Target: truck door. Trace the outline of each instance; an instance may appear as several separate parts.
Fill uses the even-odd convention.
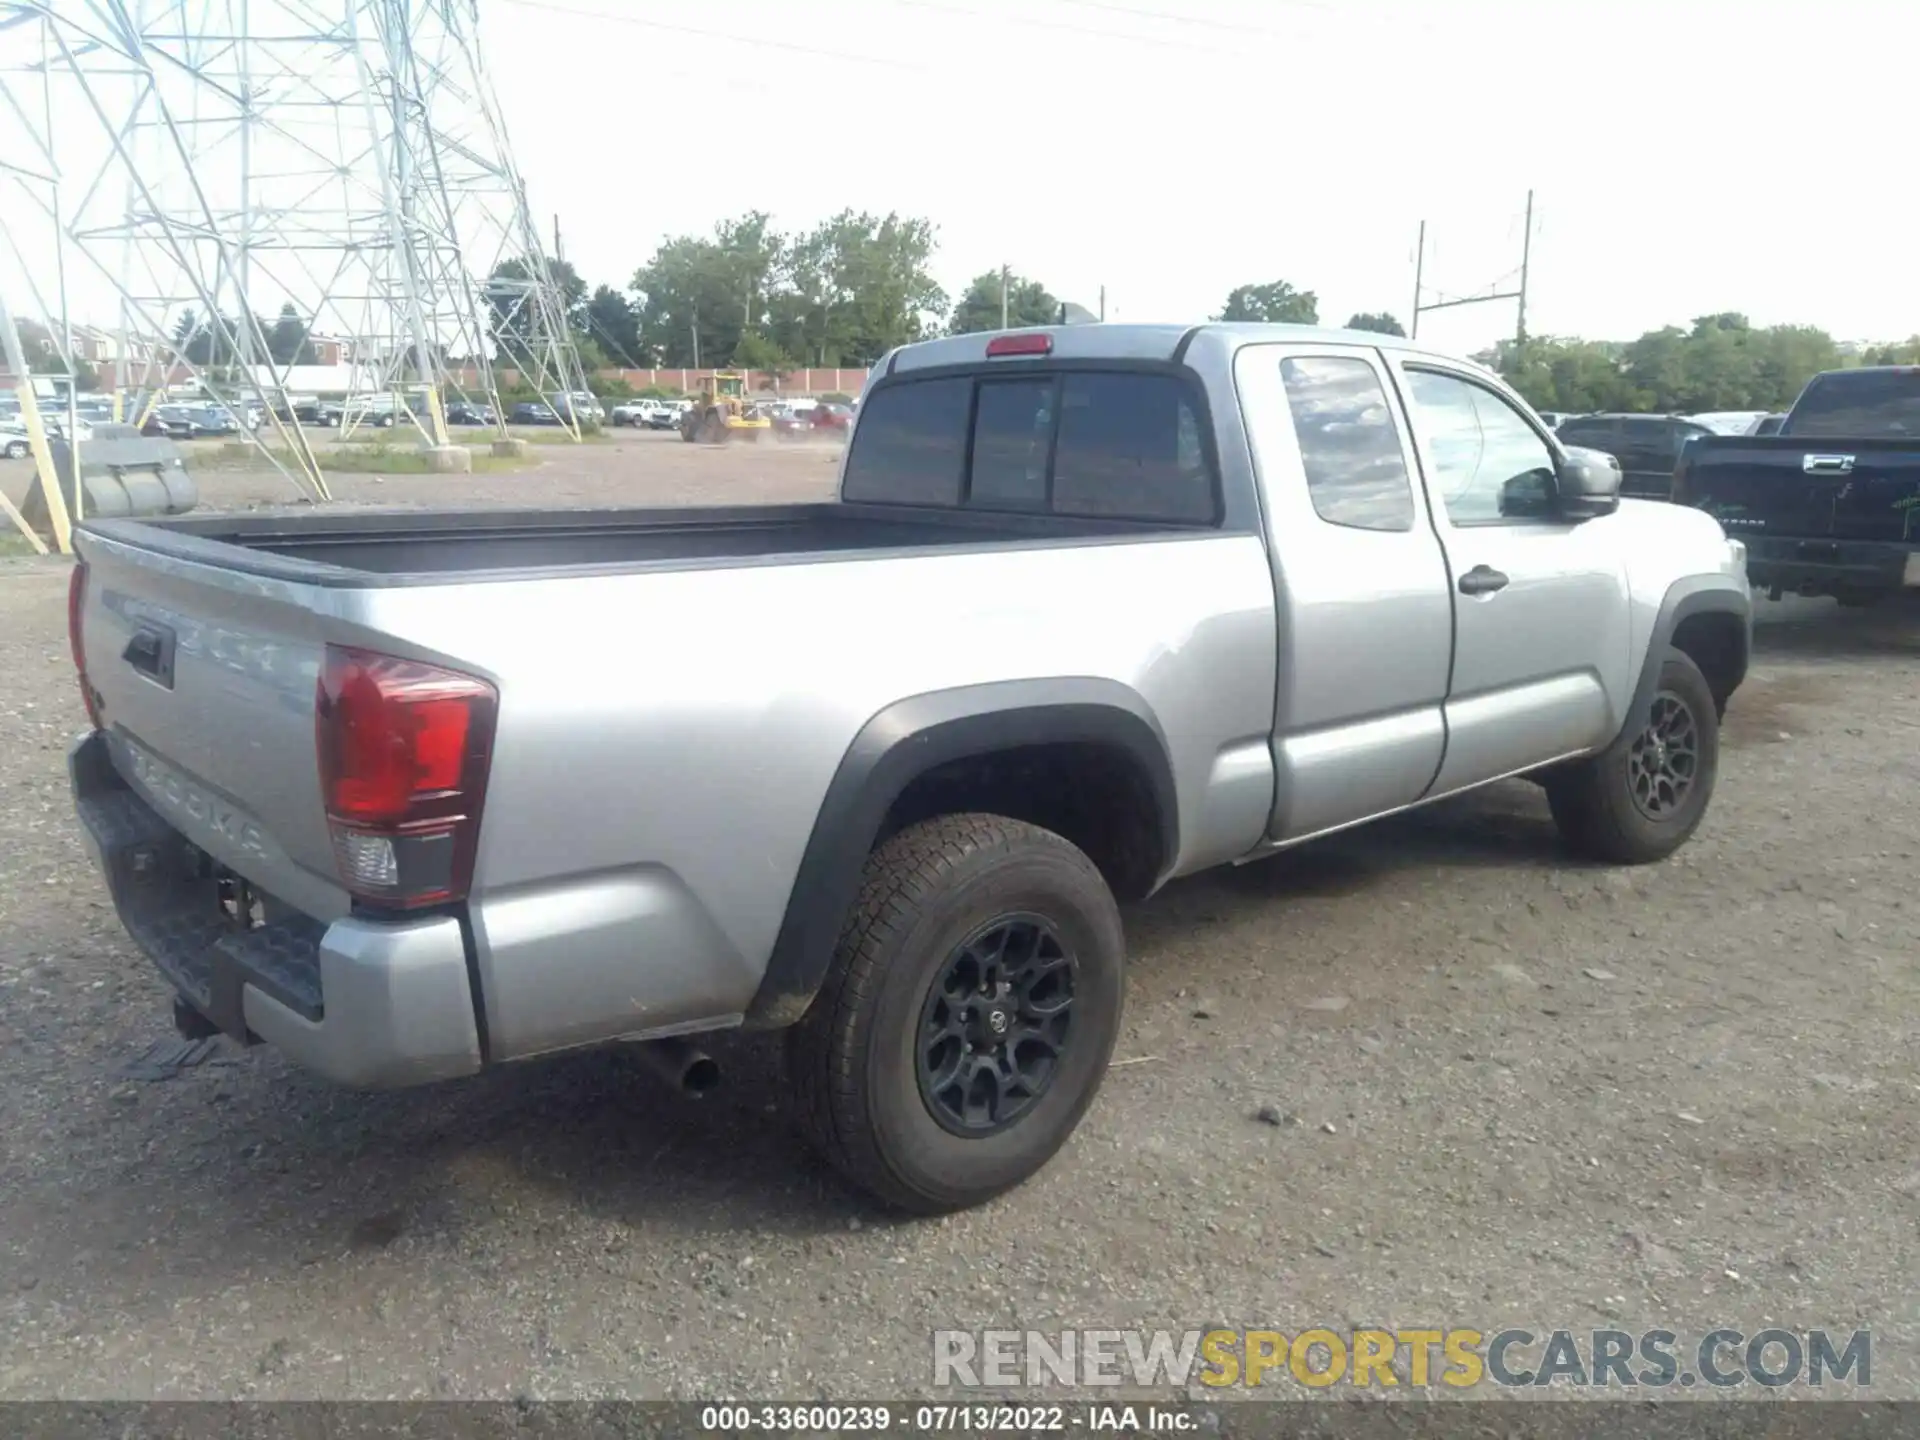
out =
[[[1619,730],[1630,694],[1628,611],[1623,559],[1607,518],[1576,522],[1560,516],[1555,501],[1556,452],[1532,419],[1487,379],[1423,359],[1393,363],[1409,412],[1427,495],[1452,576],[1454,624],[1453,666],[1446,705],[1447,751],[1432,793],[1441,794],[1597,747]]]
[[[1379,352],[1363,346],[1256,345],[1243,348],[1236,358],[1236,383],[1259,475],[1278,606],[1278,658],[1273,753],[1277,785],[1268,838],[1284,843],[1413,804],[1428,789],[1445,749],[1443,714],[1452,641],[1451,601],[1444,559],[1416,482],[1413,452]]]

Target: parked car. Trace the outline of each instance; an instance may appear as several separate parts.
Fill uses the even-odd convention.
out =
[[[577,424],[603,424],[606,417],[605,411],[598,400],[590,394],[578,392],[560,392],[547,397],[550,408],[559,416],[571,414]]]
[[[446,404],[444,413],[448,424],[467,426],[492,426],[497,424],[497,414],[490,405],[462,400],[452,400]]]
[[[1810,379],[1774,435],[1719,436],[1689,445],[1675,480],[1674,500],[1704,510],[1749,546],[1752,583],[1777,599],[1787,593],[1832,597],[1847,605],[1864,605],[1901,593],[1920,593],[1920,366],[1883,366],[1826,371]]]
[[[811,403],[780,401],[761,408],[768,413],[775,435],[784,438],[803,438],[811,432],[815,421],[816,407]]]
[[[154,408],[141,425],[141,435],[178,440],[191,440],[206,432],[202,429],[195,411],[186,406],[162,405]]]
[[[1787,417],[1785,411],[1763,415],[1749,433],[1758,436],[1766,436],[1778,434]]]
[[[1605,413],[1577,417],[1564,422],[1556,432],[1562,443],[1601,451],[1616,456],[1624,476],[1622,493],[1628,497],[1663,500],[1669,498],[1675,469],[1688,442],[1715,433],[1707,427],[1685,417],[1635,414]]]
[[[646,424],[647,418],[661,405],[658,400],[650,398],[626,401],[615,406],[608,414],[609,423],[618,427],[640,427]]]
[[[690,406],[690,402],[682,400],[669,400],[659,402],[657,408],[648,415],[644,422],[648,430],[674,430],[679,427],[681,418]]]
[[[509,416],[509,424],[551,426],[561,424],[560,418],[551,406],[540,402],[521,402],[514,405]]]
[[[811,417],[812,428],[817,432],[844,433],[850,428],[854,414],[853,407],[844,404],[823,402],[816,406]]]
[[[833,503],[620,511],[221,514],[83,522],[69,610],[89,729],[68,761],[78,814],[124,925],[174,986],[182,1031],[264,1042],[337,1082],[422,1084],[584,1045],[626,1043],[685,1087],[712,1084],[715,1065],[685,1037],[704,1030],[789,1027],[790,1092],[806,1133],[855,1184],[908,1211],[950,1211],[1007,1191],[1054,1155],[1093,1100],[1121,1027],[1124,938],[1118,907],[1181,875],[1258,856],[1517,774],[1541,782],[1566,841],[1603,862],[1655,862],[1683,845],[1706,813],[1717,777],[1718,715],[1746,673],[1751,610],[1740,548],[1705,514],[1619,500],[1619,469],[1562,448],[1511,389],[1477,367],[1394,340],[1298,327],[1108,325],[942,338],[889,352],[859,410]]]
[[[197,437],[210,437],[221,438],[238,436],[241,432],[241,423],[232,411],[222,406],[208,404],[183,407],[191,416]]]
[[[1751,410],[1747,411],[1703,412],[1685,416],[1689,421],[1702,426],[1715,434],[1726,435],[1743,435],[1751,433],[1753,427],[1766,415],[1764,411]]]
[[[0,420],[0,455],[7,459],[22,459],[30,455],[31,447],[28,434],[24,427],[11,421]]]
[[[67,417],[62,414],[42,414],[42,421],[50,440],[65,438],[68,432]],[[83,419],[78,422],[76,434],[81,444],[85,444],[94,438],[93,424]]]

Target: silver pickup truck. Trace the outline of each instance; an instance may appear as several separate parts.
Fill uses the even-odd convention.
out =
[[[1373,335],[1295,327],[1101,325],[937,339],[886,355],[860,404],[835,503],[677,510],[319,513],[90,521],[79,530],[71,607],[73,648],[92,728],[70,755],[76,808],[127,930],[170,980],[182,1029],[265,1042],[341,1083],[406,1086],[583,1046],[633,1041],[686,1085],[706,1084],[713,1065],[685,1037],[732,1028],[784,1028],[801,1124],[840,1170],[886,1202],[924,1212],[969,1206],[1021,1182],[1059,1149],[1095,1095],[1121,1023],[1124,945],[1120,909],[1178,875],[1236,863],[1513,775],[1538,779],[1570,847],[1613,863],[1658,861],[1700,824],[1716,778],[1718,718],[1747,670],[1751,612],[1742,548],[1701,512],[1622,500],[1611,461],[1562,448],[1526,405],[1481,368]]]

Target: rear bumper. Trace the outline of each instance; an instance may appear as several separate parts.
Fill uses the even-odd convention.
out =
[[[1920,546],[1895,542],[1805,539],[1740,535],[1748,550],[1747,571],[1754,590],[1830,595],[1840,592],[1884,592],[1920,586]]]
[[[124,782],[112,765],[104,735],[95,731],[78,740],[69,751],[69,774],[81,829],[127,932],[186,1001],[226,1033],[246,1043],[264,1040],[298,1064],[345,1085],[368,1088],[400,1087],[476,1073],[482,1065],[464,935],[457,919],[443,915],[390,924],[348,917],[328,924],[286,911],[256,929],[241,929],[220,910],[220,883],[209,860]]]

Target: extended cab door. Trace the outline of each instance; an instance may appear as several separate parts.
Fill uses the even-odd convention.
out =
[[[1441,794],[1599,747],[1619,730],[1632,689],[1624,564],[1607,518],[1576,522],[1560,515],[1555,499],[1556,450],[1533,419],[1488,378],[1423,358],[1393,362],[1407,407],[1434,520],[1450,569],[1454,615],[1453,666],[1446,705],[1447,751],[1432,793]]]
[[[1258,472],[1275,582],[1279,622],[1273,755],[1277,786],[1268,839],[1278,844],[1347,825],[1414,803],[1431,786],[1445,747],[1443,718],[1453,626],[1446,563],[1416,482],[1413,452],[1380,353],[1367,347],[1263,344],[1241,348],[1236,358],[1236,382]]]

